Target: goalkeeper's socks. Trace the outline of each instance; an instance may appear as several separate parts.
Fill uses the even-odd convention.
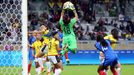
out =
[[[66,55],[64,54],[68,52],[68,48],[63,48],[65,49],[61,50],[60,54],[63,56],[64,55]]]
[[[68,52],[65,52],[65,58],[68,59]]]

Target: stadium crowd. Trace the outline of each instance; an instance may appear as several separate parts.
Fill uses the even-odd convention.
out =
[[[117,28],[120,32],[120,38],[124,39],[133,40],[134,28],[134,23],[129,16],[125,15],[125,6],[124,2],[131,3],[128,1],[123,0],[119,0],[120,5],[118,7],[117,4],[117,0],[110,0],[112,1],[107,0],[103,1],[99,0],[71,0],[73,3],[76,9],[80,20],[81,25],[79,28],[77,25],[76,30],[77,39],[80,40],[95,40],[96,35],[100,34],[104,34],[105,35],[109,33],[112,28]],[[40,13],[34,12],[29,12],[29,17],[28,15],[29,21],[29,29],[30,31],[34,30],[42,25],[47,25],[51,27],[52,25],[56,26],[59,20],[62,7],[62,4],[67,0],[49,0],[47,3],[45,2],[47,4],[48,10],[48,12],[43,12],[39,14]],[[101,5],[105,7],[104,9],[105,11],[104,17],[97,18],[97,14],[99,11],[94,7],[98,7],[98,9]],[[31,1],[30,3],[29,1],[29,10],[37,10],[33,8],[35,7],[34,6]],[[74,16],[73,15],[70,11],[70,16]],[[39,6],[42,7],[43,9],[43,6]],[[108,28],[109,26],[110,30]],[[88,22],[88,26],[87,24]],[[118,10],[119,9],[121,10]],[[111,17],[113,18],[110,18]]]
[[[81,26],[76,25],[75,32],[78,40],[95,40],[95,37],[99,34],[103,34],[105,35],[109,33],[112,28],[116,28],[119,30],[120,34],[120,38],[123,39],[134,40],[134,26],[133,15],[132,18],[129,14],[125,14],[127,13],[126,9],[128,6],[129,4],[131,7],[133,2],[129,1],[131,0],[118,0],[120,1],[116,0],[89,0],[71,0],[75,7],[77,11],[81,25]],[[43,25],[47,25],[49,27],[57,25],[59,20],[62,7],[63,3],[67,0],[29,0],[28,3],[28,25],[29,31],[32,31],[39,28],[39,27]],[[7,22],[3,20],[5,19],[0,18],[0,39],[0,43],[6,43],[6,41],[9,41],[9,45],[8,45],[5,47],[4,48],[8,48],[10,44],[11,45],[12,45],[16,43],[19,44],[21,39],[22,38],[17,36],[21,36],[21,22],[20,24],[19,14],[15,20],[14,20],[11,18],[9,23],[5,23]],[[10,0],[9,5],[15,3],[11,0]],[[5,0],[0,0],[0,4],[2,4],[4,1]],[[4,10],[5,9],[0,9],[0,13],[2,13]],[[36,5],[36,4],[38,4],[41,6],[37,8]],[[102,16],[101,12],[104,12]],[[117,3],[119,3],[119,7],[117,4]],[[71,16],[73,16],[71,13],[70,11]],[[101,16],[99,15],[97,14],[101,14]],[[19,48],[15,47],[18,49],[21,49]],[[17,2],[18,1],[14,2],[17,3]],[[19,7],[16,8],[19,9]],[[5,15],[3,14],[2,14],[3,16]],[[46,9],[45,7],[46,5]],[[134,12],[133,10],[132,12]],[[1,48],[3,49],[3,47]],[[8,6],[7,7],[8,9]],[[17,41],[19,42],[16,42]],[[12,46],[11,47],[12,49]]]

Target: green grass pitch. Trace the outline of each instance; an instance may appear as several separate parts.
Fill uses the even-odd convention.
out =
[[[61,75],[98,75],[97,71],[98,65],[73,65],[69,66],[64,66],[64,70],[63,70]],[[122,75],[133,75],[134,73],[134,65],[122,65]],[[33,69],[32,67],[31,75],[34,75],[35,73],[34,67]],[[108,74],[108,75],[112,75],[109,69]],[[45,75],[44,73],[43,75]]]
[[[73,65],[69,66],[64,66],[64,70],[63,70],[61,75],[98,75],[97,71],[98,65]],[[21,72],[21,68],[19,67],[20,68],[16,67],[0,67],[0,75],[22,75]],[[133,75],[134,73],[134,65],[122,65],[122,74],[120,75]],[[31,70],[31,75],[35,75],[35,69],[33,66]],[[109,69],[108,74],[108,75],[112,75]],[[41,75],[47,75],[45,73]]]

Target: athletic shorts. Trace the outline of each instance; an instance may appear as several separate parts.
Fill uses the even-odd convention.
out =
[[[60,62],[60,58],[56,55],[57,56],[48,56],[48,60],[54,64],[56,64]]]
[[[35,59],[33,55],[32,54],[32,48],[29,48],[29,56],[28,54],[29,60],[34,60]]]
[[[105,59],[103,63],[101,64],[105,67],[108,67],[109,66],[114,68],[117,64],[118,63],[118,59],[116,58],[114,59]]]
[[[78,48],[77,47],[76,37],[74,36],[64,36],[63,38],[62,47],[64,47],[67,43],[68,45],[68,47],[70,50]]]

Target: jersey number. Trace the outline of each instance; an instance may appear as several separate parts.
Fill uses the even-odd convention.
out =
[[[66,34],[71,34],[71,32],[69,26],[65,26],[67,27],[64,27],[64,30]]]

